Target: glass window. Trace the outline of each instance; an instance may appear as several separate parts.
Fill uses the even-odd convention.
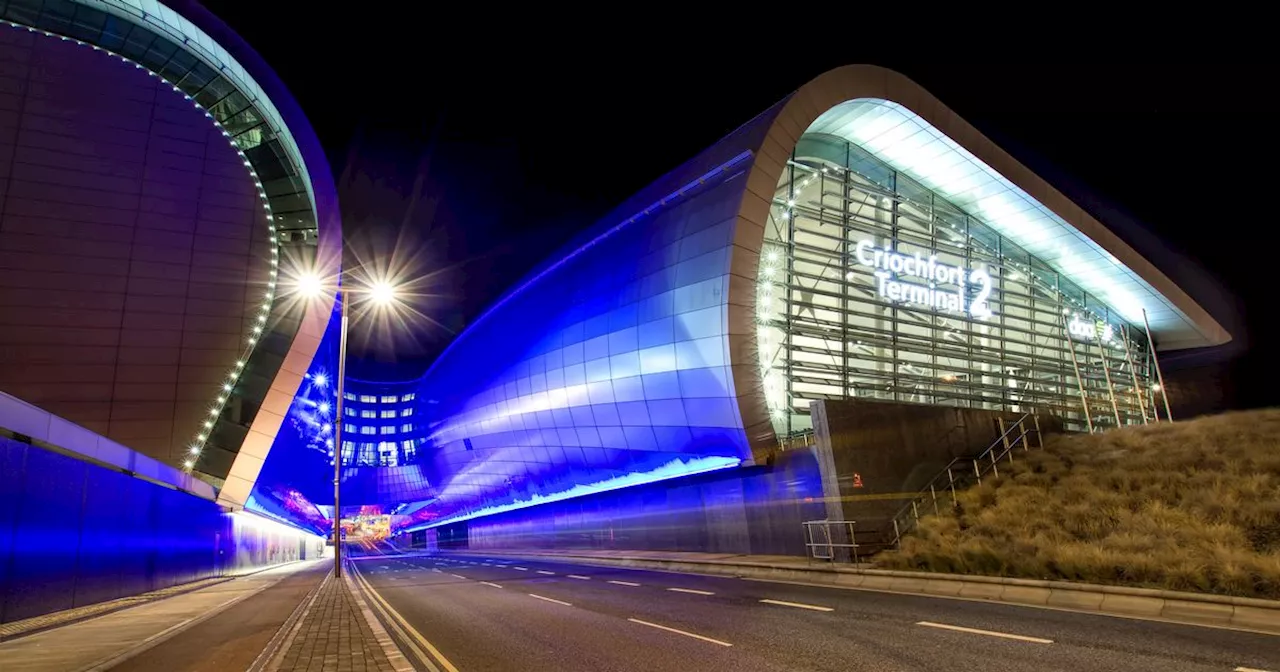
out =
[[[364,403],[377,403],[377,397],[372,395],[360,395],[359,400]]]
[[[381,398],[381,403],[396,403],[398,398],[394,395],[383,395]]]
[[[380,434],[386,435],[388,434],[392,434],[396,432],[396,426],[384,426],[380,428]]]
[[[401,417],[408,417],[413,415],[413,408],[403,408],[400,413]]]
[[[400,428],[400,432],[409,432],[413,430],[413,424],[403,424]]]
[[[400,401],[405,402],[412,401],[415,397],[415,393],[408,393],[401,396]]]
[[[361,434],[370,435],[375,434],[375,427],[371,426],[363,426],[359,429]]]
[[[381,411],[380,418],[392,418],[397,417],[397,412],[393,409],[389,410],[385,410]]]
[[[345,400],[354,401],[357,399],[356,395],[355,395],[351,393],[346,393],[345,392],[344,397]]]
[[[365,409],[360,411],[360,417],[365,418],[376,418],[377,416],[376,411]]]

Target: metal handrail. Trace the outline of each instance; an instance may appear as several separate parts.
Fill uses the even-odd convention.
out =
[[[957,507],[956,486],[964,487],[970,475],[980,486],[982,477],[988,473],[993,473],[998,477],[998,465],[1007,455],[1011,463],[1013,450],[1020,444],[1024,451],[1029,450],[1029,437],[1033,432],[1044,447],[1038,417],[1028,411],[1008,426],[990,445],[975,457],[954,459],[942,470],[903,507],[892,518],[894,533],[894,545],[900,548],[902,537],[918,525],[921,505],[931,502],[934,514],[939,514],[938,493],[940,489],[950,490],[952,508]],[[1027,429],[1028,418],[1034,423],[1034,428]],[[1014,438],[1010,439],[1016,429],[1020,433]]]
[[[808,556],[814,559],[836,561],[836,549],[848,550],[855,564],[859,561],[854,528],[855,521],[844,521],[820,520],[803,522],[806,539],[805,544]],[[833,540],[833,527],[843,533],[847,533],[847,544],[843,539],[837,542]],[[822,541],[818,540],[815,535],[815,529],[822,531]]]

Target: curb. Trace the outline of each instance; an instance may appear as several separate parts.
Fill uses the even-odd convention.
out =
[[[486,552],[475,550],[460,553],[538,559],[559,559],[587,564],[628,567],[829,585],[842,588],[988,601],[1025,606],[1033,606],[1202,626],[1217,627],[1280,635],[1280,601],[1164,590],[1040,580],[837,567],[817,568],[796,568],[749,561],[735,562],[688,559],[676,560],[624,556],[620,557],[511,551]]]

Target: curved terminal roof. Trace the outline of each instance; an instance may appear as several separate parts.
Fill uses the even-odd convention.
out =
[[[202,110],[240,152],[266,206],[272,234],[291,262],[313,264],[325,276],[336,277],[341,263],[341,232],[336,189],[321,146],[301,109],[272,70],[248,44],[194,0],[71,0],[56,2],[11,2],[0,8],[0,18],[20,26],[88,44],[129,61],[162,79]],[[247,365],[272,379],[264,398],[252,400],[260,405],[248,429],[228,434],[244,436],[235,459],[218,501],[237,508],[244,504],[324,333],[332,307],[332,299],[293,306],[275,302],[270,330],[289,339],[288,353],[265,353],[260,360],[252,344],[267,337],[251,339]]]
[[[1170,280],[1130,248],[1082,211],[1068,212],[1079,224],[1078,228],[903,104],[882,99],[864,98],[843,102],[820,115],[806,132],[828,133],[848,139],[990,225],[999,233],[1065,275],[1090,294],[1104,301],[1129,323],[1142,325],[1144,308],[1161,348],[1221,344],[1230,337],[1178,288],[1169,291]],[[1038,178],[1029,186],[1042,192],[1051,188]],[[1169,296],[1156,289],[1156,284],[1166,285]]]
[[[795,143],[803,133],[825,133],[846,138],[955,203],[1060,272],[1134,324],[1141,325],[1145,308],[1159,350],[1221,345],[1231,338],[1224,328],[1171,279],[1108,228],[969,124],[920,86],[899,73],[875,66],[855,65],[838,68],[817,77],[748,125],[763,133],[752,173],[752,194],[763,200],[744,200],[743,217],[764,227],[772,190]],[[758,250],[759,246],[750,235],[738,240],[743,247]]]

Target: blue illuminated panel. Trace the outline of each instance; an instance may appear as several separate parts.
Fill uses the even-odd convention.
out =
[[[439,500],[420,511],[411,525],[418,527],[471,518],[626,486],[734,466],[751,455],[736,402],[728,353],[727,304],[731,250],[743,177],[731,173],[696,192],[655,205],[627,224],[564,256],[547,271],[504,300],[458,339],[424,378],[417,396],[426,434],[422,452],[427,455]]]

